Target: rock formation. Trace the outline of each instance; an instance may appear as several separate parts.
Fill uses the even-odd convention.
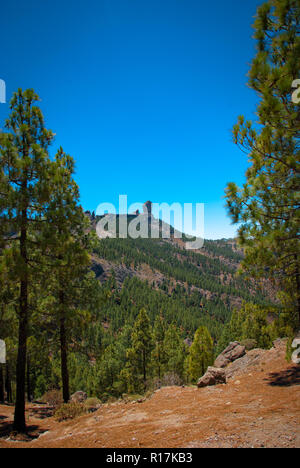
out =
[[[152,213],[152,202],[150,201],[146,201],[143,206],[144,215],[145,214],[149,215],[147,216],[150,217],[151,217]]]
[[[224,369],[212,367],[208,367],[207,371],[204,376],[199,379],[197,384],[198,388],[220,384],[225,384],[226,382],[226,374]]]
[[[245,347],[240,344],[240,343],[236,341],[237,342],[231,342],[227,348],[219,355],[215,361],[214,366],[214,367],[219,368],[224,368],[230,363],[244,356],[246,352]]]
[[[87,394],[85,392],[81,391],[77,391],[70,397],[71,402],[80,403],[84,403],[87,399]]]

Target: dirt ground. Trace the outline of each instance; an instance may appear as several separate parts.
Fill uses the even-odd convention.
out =
[[[81,417],[73,421],[58,423],[51,417],[47,417],[47,409],[36,405],[27,406],[27,421],[29,428],[29,437],[19,436],[16,441],[11,432],[11,425],[13,414],[13,407],[0,405],[0,448],[24,447],[33,448],[75,447],[138,448],[256,447],[273,447],[300,448],[300,366],[287,364],[284,357],[285,351],[283,346],[268,351],[262,351],[256,355],[250,352],[256,358],[247,362],[247,367],[237,366],[237,370],[227,384],[199,389],[195,387],[165,387],[155,392],[150,399],[142,402],[120,402],[102,405],[98,411]]]

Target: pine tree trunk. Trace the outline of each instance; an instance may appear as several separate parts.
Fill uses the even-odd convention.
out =
[[[144,384],[144,388],[146,388],[146,358],[145,351],[143,351],[143,370]]]
[[[63,309],[64,305],[64,295],[61,291],[60,298],[61,311],[60,326],[60,334],[61,356],[61,371],[63,390],[63,399],[66,404],[70,398],[69,387],[69,378],[67,358],[67,347],[66,330],[64,313]]]
[[[161,380],[161,357],[160,346],[159,344],[158,359],[158,372],[159,384]]]
[[[31,402],[31,389],[30,372],[30,359],[28,355],[27,362],[27,398],[28,402]]]
[[[0,403],[4,403],[4,384],[3,371],[3,367],[1,363],[0,366]]]
[[[28,310],[28,287],[27,264],[27,249],[26,251],[27,234],[26,227],[23,226],[21,230],[20,249],[21,256],[24,262],[25,269],[20,284],[20,299],[19,322],[19,333],[16,378],[16,398],[14,420],[14,430],[18,432],[26,432],[25,411],[25,396],[26,374],[26,363],[27,341]],[[23,219],[27,216],[23,211]]]
[[[6,399],[8,403],[12,403],[12,393],[10,375],[9,365],[10,364],[6,363],[6,372],[5,385],[6,395]]]

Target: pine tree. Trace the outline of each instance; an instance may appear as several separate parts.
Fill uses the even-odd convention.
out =
[[[166,363],[166,354],[164,346],[164,343],[166,328],[162,315],[158,315],[155,320],[153,329],[153,333],[154,347],[152,355],[154,372],[157,376],[160,381],[162,376],[163,369]]]
[[[14,423],[14,429],[21,432],[26,430],[25,417],[25,382],[27,333],[29,316],[29,287],[35,272],[35,265],[32,264],[30,252],[35,241],[34,236],[40,232],[44,213],[48,203],[51,190],[51,183],[49,175],[49,169],[51,165],[47,149],[53,138],[53,134],[45,128],[42,112],[35,104],[39,99],[33,90],[22,91],[20,88],[13,96],[10,106],[11,113],[5,124],[7,133],[0,133],[0,182],[1,186],[0,203],[1,231],[7,236],[4,242],[12,247],[6,249],[4,254],[11,270],[13,270],[19,289],[19,305],[18,309],[19,329],[17,367],[16,401]],[[10,236],[10,232],[16,235]]]
[[[254,26],[257,45],[257,53],[253,60],[249,75],[249,85],[258,95],[260,100],[257,109],[258,123],[254,124],[240,117],[233,131],[235,143],[241,147],[249,156],[250,166],[246,173],[246,182],[242,188],[238,188],[233,182],[226,187],[227,204],[229,212],[234,223],[241,223],[238,232],[239,241],[244,248],[246,255],[242,266],[250,275],[260,277],[269,277],[290,296],[290,312],[291,318],[298,315],[298,324],[300,320],[299,209],[299,155],[300,121],[299,102],[291,98],[295,91],[292,87],[293,81],[300,78],[300,0],[269,0],[259,8]]]
[[[184,342],[179,329],[173,322],[168,328],[165,334],[164,344],[164,348],[166,355],[166,364],[164,367],[164,373],[170,373],[175,374],[181,379],[183,379],[184,373],[184,364],[186,356],[186,350]]]
[[[145,389],[151,361],[151,353],[153,346],[153,337],[149,318],[145,309],[142,308],[134,324],[131,336],[131,347],[127,350],[128,367],[128,376],[132,387],[133,379],[135,379],[134,388],[137,390]]]
[[[257,347],[262,348],[269,348],[272,346],[272,342],[270,334],[268,328],[268,322],[267,320],[268,312],[266,309],[250,303],[244,303],[241,309],[240,315],[243,319],[242,330],[242,339],[244,340],[248,339],[253,340],[257,343]]]
[[[97,390],[103,393],[106,392],[113,393],[115,385],[119,377],[122,368],[122,364],[120,360],[120,357],[117,351],[118,351],[115,345],[111,344],[105,350],[101,358],[97,364],[97,378],[98,382]]]
[[[88,251],[91,247],[91,237],[88,233],[88,222],[79,203],[79,189],[73,179],[74,169],[74,160],[60,148],[56,154],[53,169],[53,177],[54,183],[50,201],[46,215],[47,227],[44,231],[44,235],[48,242],[50,266],[49,275],[52,275],[52,280],[49,284],[54,300],[54,308],[58,313],[60,350],[61,358],[61,371],[64,402],[68,402],[70,397],[68,363],[68,347],[70,322],[75,322],[81,307],[87,307],[88,303],[96,300],[95,290],[91,290],[94,286],[93,280],[94,274],[88,271],[91,263]],[[91,296],[90,293],[95,293],[95,297]]]
[[[188,372],[192,382],[194,382],[203,375],[206,371],[208,366],[212,365],[214,356],[213,349],[213,341],[206,327],[202,326],[197,329],[194,338],[194,340],[190,348],[188,360]]]

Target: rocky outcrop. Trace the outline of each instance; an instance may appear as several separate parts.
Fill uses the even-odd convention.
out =
[[[229,365],[225,369],[227,381],[228,383],[231,379],[235,379],[243,375],[252,375],[252,372],[257,372],[267,366],[272,365],[280,355],[285,358],[286,354],[287,338],[282,338],[274,341],[272,348],[268,350],[257,348],[253,349],[249,351],[242,357],[236,360]]]
[[[212,367],[208,367],[207,371],[204,376],[199,379],[197,384],[198,388],[220,384],[222,384],[226,383],[226,374],[224,369],[220,368]]]
[[[258,367],[263,360],[266,355],[267,351],[262,349],[253,349],[241,358],[236,360],[229,366],[225,368],[226,375],[227,381],[233,378],[235,378],[246,373],[251,372]]]
[[[227,348],[219,355],[215,361],[214,366],[214,367],[219,368],[223,368],[227,367],[228,364],[242,357],[246,354],[246,350],[244,345],[243,347],[239,342],[235,341],[236,342],[231,342]]]
[[[70,397],[71,402],[80,403],[84,403],[87,399],[87,394],[85,392],[81,391],[77,391]]]

